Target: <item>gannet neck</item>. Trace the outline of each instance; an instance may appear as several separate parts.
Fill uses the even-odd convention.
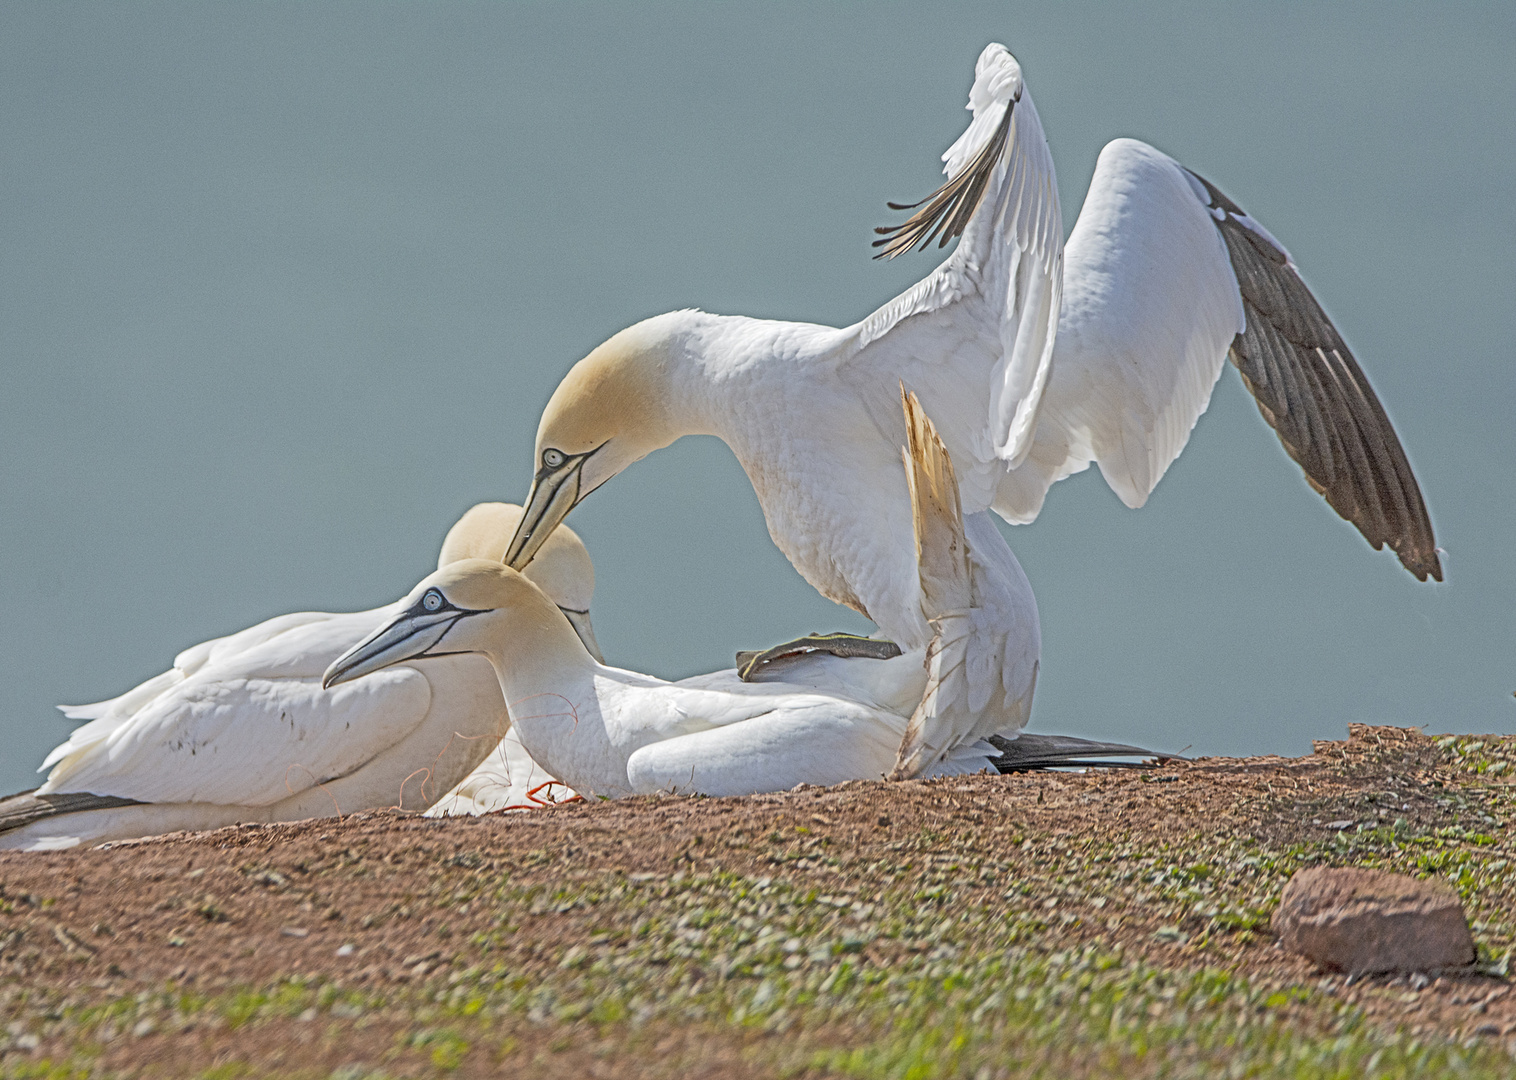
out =
[[[474,652],[484,655],[496,669],[508,702],[513,694],[534,693],[565,675],[594,673],[598,665],[553,599],[527,577],[493,560],[472,560],[456,562],[426,578],[412,595],[423,596],[430,590],[440,591],[447,602],[465,613],[435,648],[436,652]]]
[[[827,327],[684,310],[653,317],[617,333],[574,366],[553,394],[540,422],[537,443],[538,464],[583,460],[576,497],[581,498],[632,463],[686,435],[714,435],[732,444],[755,418],[753,390],[783,377],[775,369],[804,363],[823,353],[840,331]]]
[[[625,757],[631,748],[614,745],[620,740],[609,729],[597,690],[600,676],[611,673],[589,654],[562,611],[519,575],[500,609],[468,617],[468,641],[492,663],[514,730],[528,753],[554,776],[571,777],[574,788],[584,794],[628,795],[625,783]]]

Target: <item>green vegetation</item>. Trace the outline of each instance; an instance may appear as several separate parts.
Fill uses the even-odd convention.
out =
[[[1347,1078],[1508,1077],[1516,1073],[1508,1047],[1485,1031],[1405,1025],[1389,1005],[1416,999],[1417,984],[1380,980],[1354,999],[1344,978],[1282,973],[1266,927],[1282,886],[1297,868],[1317,863],[1379,866],[1452,881],[1468,903],[1487,978],[1468,980],[1496,990],[1509,965],[1516,866],[1509,829],[1513,797],[1498,766],[1506,749],[1456,740],[1437,744],[1456,783],[1430,785],[1436,818],[1412,825],[1402,790],[1352,790],[1309,801],[1276,792],[1270,805],[1240,805],[1229,824],[1149,841],[1125,832],[1064,835],[1018,823],[924,829],[863,851],[794,823],[701,842],[762,855],[771,872],[758,876],[708,868],[644,874],[591,869],[544,849],[518,855],[510,867],[456,849],[416,874],[414,893],[373,916],[372,927],[426,917],[436,950],[406,958],[404,976],[350,986],[335,978],[299,976],[207,994],[173,983],[123,996],[13,985],[0,993],[5,1031],[0,1076],[103,1079],[106,1049],[126,1038],[148,1046],[183,1033],[237,1033],[261,1048],[241,1061],[167,1068],[162,1057],[136,1076],[363,1078],[498,1074],[510,1069],[575,1074],[557,1055],[585,1054],[670,1076],[715,1047],[744,1075],[857,1077],[861,1080],[1123,1076]],[[267,1046],[299,1037],[322,1053],[351,1043],[355,1060],[327,1069],[265,1065]],[[1327,823],[1307,837],[1274,842],[1232,826],[1282,811]],[[342,876],[368,873],[359,859],[340,860],[327,872],[323,890],[336,895]],[[47,1061],[27,1052],[43,1041],[69,1050]],[[491,914],[485,930],[463,917],[482,908]],[[575,868],[551,884],[538,879],[555,866]],[[671,1052],[662,1040],[672,1031],[685,1040]]]

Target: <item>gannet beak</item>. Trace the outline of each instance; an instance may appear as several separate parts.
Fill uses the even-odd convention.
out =
[[[586,461],[595,451],[583,454],[568,456],[556,467],[544,465],[536,474],[525,510],[505,554],[504,563],[519,572],[529,563],[552,532],[579,500],[581,471]]]
[[[599,663],[604,665],[605,661],[595,637],[588,610],[578,611],[560,607],[560,611],[565,615],[592,657]]]
[[[418,602],[334,661],[324,673],[322,685],[325,690],[400,662],[425,656],[445,654],[431,652],[443,639],[458,620],[470,613],[453,607],[434,612],[422,610]]]

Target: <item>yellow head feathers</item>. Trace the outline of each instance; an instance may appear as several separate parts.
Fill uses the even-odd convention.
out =
[[[524,574],[562,608],[577,611],[588,611],[594,592],[595,572],[589,553],[576,533],[565,525],[559,525],[549,536]],[[480,559],[502,562],[508,544],[521,520],[524,508],[512,503],[488,502],[471,507],[449,531],[443,543],[438,562],[439,570],[464,559]]]
[[[595,452],[594,475],[600,483],[629,464],[674,441],[682,432],[672,429],[669,406],[670,345],[665,316],[628,327],[596,348],[569,371],[550,399],[540,421],[536,446],[539,465],[546,451],[555,450],[569,458]],[[614,461],[616,468],[606,473],[604,465]],[[588,484],[586,492],[599,484]]]

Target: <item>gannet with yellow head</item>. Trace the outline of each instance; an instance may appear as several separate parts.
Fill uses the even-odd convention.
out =
[[[1229,356],[1307,481],[1378,550],[1387,543],[1420,581],[1442,574],[1428,513],[1400,440],[1352,354],[1277,239],[1211,184],[1147,144],[1120,138],[1102,150],[1081,215],[1065,250],[1052,160],[1020,66],[1003,46],[992,44],[979,57],[969,98],[973,121],[944,155],[946,182],[901,226],[880,230],[884,257],[958,237],[957,248],[930,276],[847,329],[683,311],[656,317],[619,333],[574,366],[550,399],[540,422],[528,509],[505,555],[510,566],[522,569],[574,504],[633,462],[686,434],[715,434],[729,445],[753,483],[775,543],[819,592],[866,615],[907,650],[923,647],[931,633],[920,612],[907,490],[892,462],[903,433],[895,396],[900,384],[920,395],[956,466],[984,617],[966,654],[966,694],[1003,731],[1024,724],[1040,655],[1035,605],[1023,574],[985,512],[1019,523],[1035,519],[1051,484],[1094,463],[1127,506],[1140,507],[1184,446]]]
[[[673,683],[601,664],[588,653],[559,608],[523,575],[493,560],[467,560],[444,567],[418,584],[387,623],[331,665],[324,680],[328,688],[381,673],[395,664],[415,663],[424,670],[429,658],[464,651],[480,653],[493,665],[519,738],[533,760],[583,795],[614,797],[665,790],[734,795],[897,775],[936,775],[993,769],[1000,752],[976,733],[958,675],[980,611],[971,538],[966,538],[950,458],[914,398],[907,397],[906,476],[919,578],[919,614],[934,630],[927,645],[889,659],[860,660],[813,654],[769,667],[763,681],[745,682],[733,670]]]
[[[183,651],[172,669],[113,700],[63,710],[72,718],[88,720],[44,760],[49,778],[36,791],[0,800],[0,847],[44,849],[250,821],[294,820],[385,806],[422,810],[478,768],[500,770],[489,758],[509,723],[496,676],[478,656],[450,656],[421,668],[397,667],[329,693],[319,683],[326,666],[394,615],[393,604],[382,608],[349,614],[307,612],[283,616]],[[527,572],[563,610],[562,617],[598,656],[587,612],[594,589],[593,565],[580,539],[568,529],[558,529]],[[518,506],[488,502],[470,509],[447,534],[438,564],[483,558],[499,560],[522,514]]]

